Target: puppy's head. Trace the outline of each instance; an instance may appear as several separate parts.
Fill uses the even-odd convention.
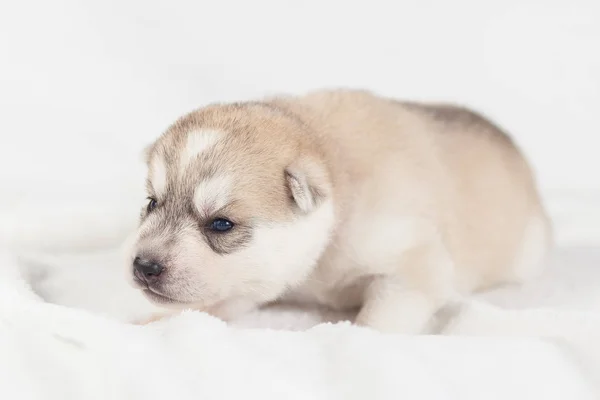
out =
[[[147,186],[148,198],[142,209],[140,225],[133,239],[127,263],[133,283],[142,290],[151,301],[167,306],[207,309],[231,300],[244,299],[258,304],[274,300],[288,288],[301,282],[308,275],[328,242],[334,219],[329,176],[318,149],[308,138],[306,125],[294,116],[273,107],[257,104],[212,106],[192,113],[179,120],[147,150],[148,173]]]

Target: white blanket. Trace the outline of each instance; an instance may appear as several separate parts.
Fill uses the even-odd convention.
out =
[[[0,399],[232,399],[236,398],[289,399],[583,399],[598,399],[600,315],[593,312],[600,298],[589,282],[599,277],[600,251],[581,249],[559,252],[545,277],[528,288],[507,288],[485,296],[505,309],[475,301],[465,306],[443,336],[406,337],[381,334],[342,322],[332,325],[321,321],[343,317],[317,311],[274,309],[259,311],[229,326],[203,313],[191,312],[146,326],[133,326],[124,321],[151,311],[147,303],[119,279],[118,251],[69,255],[30,255],[24,259],[3,258],[0,279]],[[24,272],[42,297],[63,305],[49,304],[34,294],[21,276]],[[565,273],[565,260],[579,261],[579,266]],[[537,309],[520,309],[527,304]],[[105,274],[94,273],[103,267]]]

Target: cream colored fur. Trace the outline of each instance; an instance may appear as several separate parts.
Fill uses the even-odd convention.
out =
[[[316,302],[338,309],[360,308],[356,322],[387,332],[422,333],[436,311],[470,293],[508,282],[518,282],[536,275],[551,241],[551,230],[530,167],[510,138],[482,116],[457,106],[403,103],[357,90],[322,90],[302,96],[283,96],[252,103],[211,105],[179,119],[149,150],[149,196],[158,196],[158,203],[170,204],[169,196],[181,196],[173,203],[191,201],[181,193],[197,193],[191,198],[218,199],[223,213],[229,213],[247,225],[248,241],[217,242],[228,254],[215,254],[190,217],[164,211],[144,217],[129,260],[149,246],[170,255],[161,292],[170,298],[170,306],[199,308],[226,319],[250,308],[274,301]],[[196,159],[189,149],[199,152]]]

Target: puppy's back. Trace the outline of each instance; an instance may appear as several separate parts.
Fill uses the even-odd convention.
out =
[[[540,262],[551,242],[551,228],[537,189],[533,172],[520,150],[510,136],[484,116],[466,108],[447,104],[425,104],[399,101],[374,95],[366,91],[348,90],[314,92],[302,97],[275,100],[274,104],[291,110],[314,127],[314,132],[328,156],[338,199],[343,204],[350,204],[359,192],[364,197],[372,197],[371,201],[363,201],[364,210],[355,209],[351,212],[371,213],[385,203],[397,205],[390,218],[409,213],[433,215],[459,270],[460,283],[468,290],[480,289],[506,281],[520,281],[538,273]]]
[[[403,103],[403,107],[410,109],[429,120],[441,149],[440,156],[444,165],[452,172],[449,177],[452,181],[454,199],[451,203],[454,217],[450,223],[457,234],[452,235],[449,239],[463,263],[485,272],[475,286],[484,287],[504,281],[523,281],[540,272],[542,258],[551,244],[552,236],[550,222],[542,203],[533,171],[522,152],[509,134],[481,114],[463,107],[447,104],[427,104]],[[474,263],[483,263],[485,268]]]

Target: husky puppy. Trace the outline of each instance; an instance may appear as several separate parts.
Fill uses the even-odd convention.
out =
[[[132,238],[126,266],[132,281],[152,302],[174,309],[197,309],[227,320],[267,303],[288,301],[317,303],[340,310],[359,309],[355,323],[386,332],[409,334],[423,333],[437,311],[468,294],[504,283],[524,281],[540,272],[543,257],[551,244],[551,229],[530,166],[508,135],[478,113],[457,106],[402,102],[358,90],[319,90],[300,96],[280,96],[253,102],[209,105],[180,118],[147,149],[148,176],[147,181],[148,200],[143,208],[139,229]]]

